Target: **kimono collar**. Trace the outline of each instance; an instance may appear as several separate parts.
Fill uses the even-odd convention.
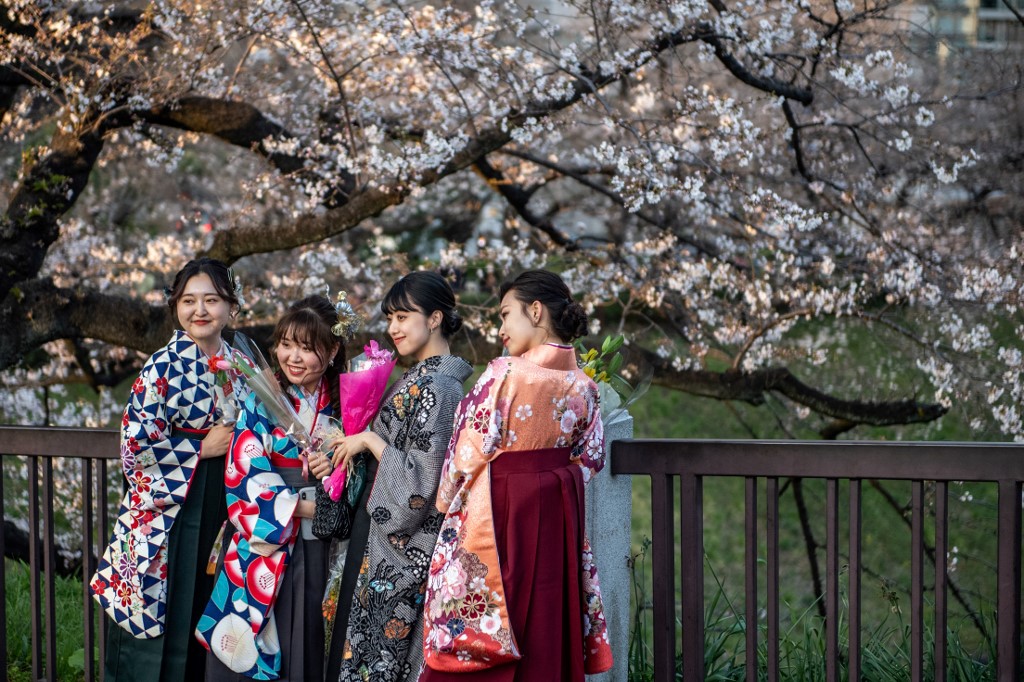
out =
[[[570,371],[578,368],[575,349],[570,345],[546,343],[525,352],[520,356],[544,368],[565,371]]]
[[[463,358],[453,355],[440,355],[427,358],[410,368],[409,375],[420,375],[429,372],[450,376],[460,383],[464,383],[473,372],[472,366]]]
[[[169,345],[183,362],[183,369],[187,372],[193,372],[198,375],[202,375],[210,371],[206,355],[194,340],[184,330],[175,330]],[[230,352],[230,348],[222,337],[218,354],[225,356]]]

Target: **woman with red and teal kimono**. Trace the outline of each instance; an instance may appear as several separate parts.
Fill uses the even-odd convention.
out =
[[[608,670],[612,663],[594,558],[584,531],[584,484],[604,465],[604,444],[597,385],[579,368],[571,341],[586,332],[586,315],[557,274],[539,270],[526,272],[501,288],[499,335],[509,355],[492,361],[459,406],[438,493],[437,508],[446,514],[431,558],[425,606],[424,650],[426,666],[419,681],[583,682],[584,675]]]
[[[216,424],[218,418],[245,397],[245,383],[211,370],[209,358],[231,352],[220,335],[239,309],[238,291],[226,265],[210,258],[192,260],[178,272],[168,293],[168,304],[180,327],[168,343],[149,358],[132,388],[121,424],[121,457],[127,488],[111,538],[89,587],[97,600],[118,627],[109,629],[105,658],[106,680],[176,681],[203,677],[206,654],[191,635],[214,582],[206,573],[208,553],[227,514],[223,494],[223,460],[232,434],[231,426]]]
[[[225,472],[230,538],[225,540],[214,589],[196,629],[196,636],[210,651],[206,679],[216,681],[253,679],[322,680],[325,631],[320,606],[327,579],[328,544],[299,530],[314,516],[315,504],[311,494],[306,498],[301,490],[311,491],[317,480],[308,474],[301,446],[270,418],[264,403],[253,393],[245,402],[235,429]],[[284,386],[299,421],[311,435],[324,431],[328,417],[339,415],[338,375],[345,362],[341,334],[347,334],[334,305],[324,296],[310,296],[292,304],[275,328],[272,344],[279,383]]]

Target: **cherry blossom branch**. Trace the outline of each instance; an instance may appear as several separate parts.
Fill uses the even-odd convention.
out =
[[[258,109],[247,102],[236,100],[226,100],[200,96],[186,96],[148,110],[133,110],[130,117],[150,124],[164,126],[186,131],[210,135],[235,146],[252,150],[261,156],[283,173],[293,173],[301,170],[305,164],[301,157],[270,150],[265,143],[269,140],[285,143],[297,140],[281,125],[271,120]],[[128,125],[130,120],[122,120],[121,124]]]
[[[271,227],[238,226],[217,232],[206,254],[231,263],[244,256],[292,248],[338,235],[391,206],[401,203],[414,189],[432,185],[444,178],[472,166],[478,160],[511,142],[513,131],[526,124],[529,119],[539,120],[569,108],[585,96],[616,82],[645,66],[662,52],[692,40],[692,36],[683,32],[673,32],[654,39],[635,53],[642,56],[630,67],[607,73],[594,72],[581,66],[578,77],[565,88],[565,94],[549,98],[529,101],[522,109],[511,111],[503,120],[481,128],[479,133],[451,155],[446,163],[422,171],[416,176],[354,191],[347,201],[326,211],[303,215],[293,222]]]
[[[696,37],[713,48],[717,58],[738,80],[761,91],[772,93],[797,101],[808,107],[813,101],[814,95],[810,89],[797,87],[770,77],[755,74],[746,67],[727,50],[721,38],[710,23],[702,22],[696,32]]]

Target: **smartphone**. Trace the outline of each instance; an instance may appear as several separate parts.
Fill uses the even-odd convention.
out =
[[[312,518],[300,518],[300,535],[305,540],[315,540],[319,539],[312,532]],[[315,501],[315,486],[301,488],[298,492],[300,500],[306,500]]]

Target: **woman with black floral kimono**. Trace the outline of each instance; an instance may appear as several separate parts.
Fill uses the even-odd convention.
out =
[[[357,510],[348,551],[338,558],[345,566],[326,602],[338,605],[333,617],[333,632],[328,650],[327,680],[388,682],[416,679],[422,664],[422,607],[429,562],[443,516],[435,509],[435,499],[446,448],[451,437],[455,410],[463,395],[463,384],[473,370],[467,361],[451,355],[448,340],[461,326],[452,289],[440,274],[416,271],[402,278],[390,290],[380,306],[388,319],[388,332],[400,354],[416,362],[386,393],[371,430],[335,440],[335,466],[347,466],[354,456],[367,450],[377,462],[376,476],[362,510]],[[361,525],[367,540],[360,542]]]

